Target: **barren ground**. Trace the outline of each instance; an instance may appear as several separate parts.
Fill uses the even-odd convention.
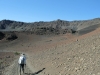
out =
[[[16,34],[20,37],[19,38],[13,41],[6,41],[4,38],[1,42],[0,40],[0,53],[3,52],[12,52],[25,53],[27,57],[27,62],[26,73],[25,75],[61,75],[100,75],[100,39],[100,28],[99,28],[94,31],[83,35],[82,36],[78,36],[69,34],[64,35],[48,36],[41,36],[30,34],[22,33],[18,33]],[[16,58],[13,62],[13,59],[11,63],[5,70],[5,71],[4,75],[17,75],[18,73],[17,68],[18,64],[17,63],[18,57],[16,57]]]

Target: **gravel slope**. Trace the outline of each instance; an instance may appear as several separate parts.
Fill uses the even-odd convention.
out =
[[[15,51],[19,49],[22,50],[21,48],[25,48],[23,49],[27,55],[28,61],[27,69],[26,73],[31,73],[30,75],[40,74],[41,75],[100,75],[100,41],[100,28],[92,32],[88,33],[84,35],[73,38],[68,41],[66,39],[62,39],[62,37],[58,39],[56,39],[56,36],[54,41],[46,42],[45,41],[47,40],[43,39],[35,44],[35,46],[30,40],[31,45],[29,44],[22,44],[24,45],[19,47],[19,44],[12,47],[10,48],[9,46],[9,49],[14,50],[16,50]],[[17,75],[17,68],[15,64],[17,64],[18,63],[13,63],[10,67],[11,71],[7,71],[5,75],[9,74],[10,75]],[[52,41],[54,39],[53,37]],[[12,70],[15,69],[14,71]],[[35,52],[34,50],[35,48]]]

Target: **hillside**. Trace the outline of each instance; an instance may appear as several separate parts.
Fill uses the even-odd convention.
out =
[[[18,75],[18,63],[17,63],[19,55],[17,57],[13,54],[18,53],[25,53],[27,58],[27,66],[25,70],[25,74],[21,74],[24,75],[100,75],[100,70],[99,72],[100,66],[100,30],[99,25],[100,27],[99,21],[100,19],[91,19],[93,20],[83,21],[78,21],[68,22],[69,26],[68,24],[68,27],[74,26],[72,28],[77,30],[78,34],[78,36],[71,33],[62,34],[56,35],[41,35],[33,34],[32,31],[13,31],[9,29],[9,31],[5,31],[7,30],[8,27],[10,27],[14,25],[11,25],[13,21],[11,23],[7,23],[7,28],[6,27],[2,30],[2,28],[0,34],[0,52],[1,54],[0,59],[4,60],[2,61],[0,61],[1,62],[7,62],[3,64],[1,63],[0,66],[1,64],[0,74],[3,75]],[[4,57],[1,56],[5,53]],[[17,29],[18,25],[17,28],[15,25],[15,29]],[[24,22],[22,26],[24,27]],[[18,22],[21,23],[23,22]],[[29,26],[31,25],[26,25]],[[52,33],[51,31],[50,34]],[[62,28],[63,30],[63,27]],[[9,63],[10,62],[12,63]]]
[[[33,33],[41,35],[48,34],[61,34],[70,33],[68,32],[73,33],[80,33],[80,35],[82,31],[88,32],[94,30],[100,26],[100,18],[97,18],[89,20],[77,21],[67,21],[58,19],[58,20],[47,22],[42,21],[30,23],[22,22],[15,21],[9,20],[4,20],[0,21],[0,31],[31,31]]]
[[[28,71],[26,68],[26,73],[29,73],[24,75],[35,75],[33,74],[42,75],[98,75],[100,74],[99,70],[100,68],[99,64],[100,64],[99,56],[100,57],[100,37],[100,28],[97,28],[97,29],[81,36],[77,36],[70,34],[62,35],[50,36],[38,35],[28,34],[24,32],[16,33],[19,38],[13,41],[6,41],[4,38],[1,42],[0,40],[0,51],[5,52],[17,52],[15,51],[22,53],[22,52],[26,54],[27,56],[27,65]],[[5,75],[9,74],[11,75],[15,74],[16,75],[18,74],[17,71],[16,61],[7,68],[5,69],[7,70]],[[7,69],[11,69],[10,71]]]

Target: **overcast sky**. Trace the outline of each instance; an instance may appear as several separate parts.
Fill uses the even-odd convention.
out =
[[[100,0],[0,0],[0,20],[6,19],[20,21],[27,22],[44,21],[50,21],[59,19],[64,20],[70,21],[77,20],[86,20],[95,18],[99,18],[100,16]]]

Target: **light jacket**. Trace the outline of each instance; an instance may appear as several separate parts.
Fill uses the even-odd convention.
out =
[[[18,64],[21,64],[21,59],[22,61],[24,57],[24,64],[26,64],[26,57],[23,55],[19,57]]]

